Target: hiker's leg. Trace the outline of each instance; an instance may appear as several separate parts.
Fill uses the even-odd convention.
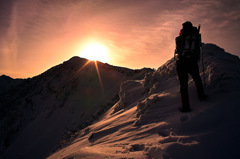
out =
[[[193,79],[195,83],[195,85],[197,89],[199,99],[201,99],[205,97],[205,95],[202,82],[201,78],[199,74],[199,69],[197,61],[193,61],[191,65],[192,66],[189,70],[189,72]]]
[[[188,73],[186,69],[186,63],[185,65],[184,61],[177,61],[176,64],[177,73],[180,83],[180,92],[181,96],[182,106],[184,110],[189,110],[190,108],[189,102],[188,89]]]

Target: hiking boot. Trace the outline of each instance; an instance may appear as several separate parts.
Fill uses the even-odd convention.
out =
[[[184,108],[180,107],[179,110],[180,112],[185,113],[190,112],[192,110],[189,108]]]

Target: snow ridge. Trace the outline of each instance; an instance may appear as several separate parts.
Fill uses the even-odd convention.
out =
[[[154,72],[148,72],[142,80],[129,80],[122,83],[120,87],[119,96],[119,101],[101,117],[101,119],[84,129],[76,133],[77,137],[66,147],[49,156],[49,159],[62,158],[132,158],[167,159],[171,158],[178,159],[190,159],[235,158],[239,158],[240,154],[238,150],[240,146],[239,130],[240,122],[240,101],[239,97],[240,91],[240,62],[239,57],[227,53],[221,48],[213,44],[203,44],[203,57],[204,61],[206,84],[205,89],[210,98],[201,103],[198,99],[194,84],[191,78],[189,80],[189,88],[190,102],[193,112],[183,114],[177,110],[180,106],[179,83],[176,75],[174,58],[170,60]],[[201,76],[203,79],[202,63],[200,62],[199,67],[201,71]]]

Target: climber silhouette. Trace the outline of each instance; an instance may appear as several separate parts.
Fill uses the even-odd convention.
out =
[[[186,22],[182,24],[183,26],[178,37],[176,37],[176,45],[175,54],[177,59],[176,60],[176,68],[178,77],[180,84],[180,92],[181,96],[182,106],[180,109],[181,112],[187,112],[191,111],[189,102],[188,87],[188,75],[189,73],[192,77],[195,83],[197,89],[199,100],[202,101],[206,99],[207,97],[204,92],[202,81],[200,76],[199,73],[198,61],[200,57],[201,35],[199,34],[199,30],[195,27],[194,27],[190,21],[186,21]]]

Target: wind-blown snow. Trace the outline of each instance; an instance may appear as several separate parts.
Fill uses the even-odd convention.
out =
[[[213,44],[205,44],[203,47],[206,84],[205,88],[208,95],[209,99],[203,102],[198,101],[194,83],[190,78],[189,83],[189,93],[192,112],[184,114],[177,110],[180,106],[179,83],[176,75],[174,58],[170,60],[154,72],[146,73],[144,80],[131,80],[124,82],[121,86],[119,94],[120,99],[99,121],[77,133],[77,137],[69,145],[53,154],[48,159],[59,158],[137,158],[160,159],[164,158],[168,159],[173,158],[195,159],[230,158],[240,158],[240,153],[238,150],[240,147],[239,140],[240,128],[240,100],[239,96],[240,92],[240,62],[239,58],[230,54]],[[202,67],[200,63],[200,71]],[[201,75],[203,76],[202,70]]]
[[[0,128],[0,158],[44,158],[58,147],[65,143],[65,140],[70,138],[76,131],[90,125],[93,121],[97,119],[119,99],[118,94],[120,84],[124,81],[131,79],[142,79],[145,73],[154,71],[150,69],[133,70],[125,68],[111,66],[107,64],[98,63],[98,68],[100,73],[101,81],[99,79],[94,62],[90,62],[84,68],[83,66],[87,63],[87,59],[81,59],[78,57],[74,57],[70,60],[52,68],[40,75],[30,79],[20,80],[14,80],[5,76],[1,76],[2,83],[11,83],[6,86],[2,85],[3,90],[1,93],[0,104],[0,115],[1,119]],[[100,83],[102,81],[102,87]]]
[[[180,113],[177,108],[181,106],[179,90],[179,82],[176,75],[174,59],[169,60],[155,71],[145,70],[138,72],[142,75],[143,71],[146,76],[138,79],[125,77],[121,81],[122,83],[119,92],[119,98],[115,98],[115,103],[109,103],[108,109],[100,118],[94,119],[94,122],[70,135],[70,140],[63,140],[63,145],[56,151],[49,155],[48,159],[71,158],[87,158],[91,159],[106,158],[167,159],[173,158],[174,159],[182,158],[186,159],[239,158],[240,154],[239,150],[240,146],[240,100],[239,96],[240,92],[240,61],[238,57],[225,52],[224,50],[213,44],[203,44],[205,75],[206,84],[205,89],[209,97],[206,101],[199,102],[194,84],[191,77],[189,81],[189,89],[190,103],[192,111],[189,113]],[[46,139],[40,144],[36,141],[38,136],[30,136],[35,142],[29,142],[29,151],[19,152],[17,156],[22,153],[25,157],[34,156],[34,154],[49,154],[49,151],[43,149],[45,144],[49,146],[48,150],[54,150],[48,144],[48,138],[54,138],[57,131],[64,131],[57,128],[75,125],[68,120],[76,121],[84,118],[76,117],[65,117],[61,120],[62,116],[75,114],[73,113],[68,113],[72,108],[75,102],[70,102],[78,97],[70,94],[69,99],[61,109],[57,109],[53,111],[49,118],[46,118],[47,112],[38,114],[38,120],[34,120],[30,124],[35,124],[35,126],[29,126],[22,131],[26,131],[26,133],[20,133],[28,135],[32,132],[37,132],[42,131],[41,134],[46,137],[37,139]],[[16,143],[22,143],[24,139],[29,139],[29,136],[18,137],[2,155],[4,157],[8,157],[18,149]],[[103,64],[101,72],[106,79],[111,79],[107,75],[118,74],[115,69],[103,69],[104,67],[111,68]],[[103,100],[111,99],[112,92],[110,91],[112,87],[108,80],[104,85],[110,86],[104,90],[111,93],[105,95],[106,99]],[[37,127],[39,121],[49,126],[50,131],[41,127]],[[39,152],[32,151],[34,143],[38,143]],[[94,101],[83,112],[90,110],[90,106],[98,108]],[[81,87],[74,87],[75,92],[85,86],[89,88],[85,82]],[[64,77],[60,76],[54,83],[56,85],[63,85],[58,82]],[[91,97],[100,101],[99,94],[91,95]],[[200,69],[203,80],[202,66],[200,61]],[[123,76],[117,75],[117,79]],[[62,96],[56,99],[62,100]],[[53,86],[50,88],[59,88]],[[60,141],[59,138],[54,141]]]

